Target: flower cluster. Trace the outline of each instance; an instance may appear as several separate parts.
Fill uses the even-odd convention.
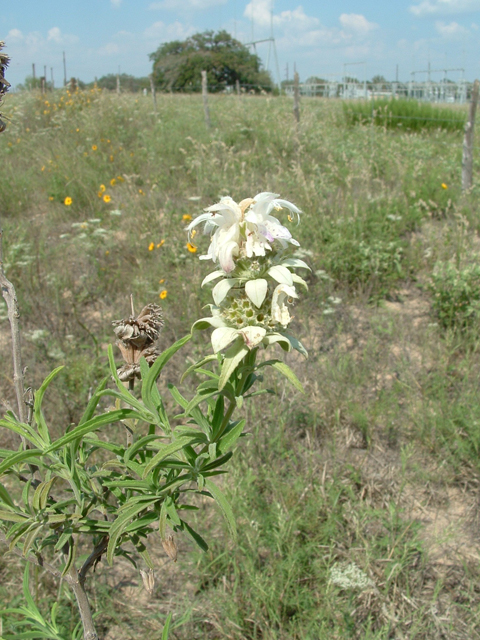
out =
[[[217,280],[212,292],[214,304],[210,305],[212,316],[198,321],[193,325],[194,330],[213,327],[212,342],[214,352],[218,352],[232,343],[250,348],[276,343],[289,352],[293,347],[305,355],[306,351],[299,341],[285,331],[291,320],[289,307],[298,296],[296,285],[307,288],[307,283],[293,270],[297,268],[310,269],[306,263],[292,255],[292,249],[300,245],[272,213],[287,210],[289,220],[295,215],[298,221],[301,212],[294,204],[279,198],[277,194],[263,192],[252,198],[246,199],[237,204],[231,197],[223,197],[219,203],[208,208],[187,226],[190,235],[198,224],[205,223],[204,233],[211,235],[208,253],[199,257],[217,263],[221,268],[207,275],[201,286]]]

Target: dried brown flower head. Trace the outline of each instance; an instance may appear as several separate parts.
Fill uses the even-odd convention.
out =
[[[161,307],[154,304],[149,304],[143,308],[138,317],[132,315],[125,319],[113,322],[115,333],[119,339],[116,344],[119,348],[126,363],[117,372],[121,381],[129,381],[140,377],[140,358],[144,356],[151,367],[160,353],[155,345],[164,323],[162,317]]]
[[[174,562],[178,561],[177,560],[178,551],[176,542],[174,536],[170,534],[165,537],[165,539],[162,539],[162,545],[165,551],[169,557]]]

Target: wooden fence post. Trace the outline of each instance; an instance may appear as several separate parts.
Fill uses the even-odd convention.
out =
[[[295,72],[294,77],[294,104],[293,111],[295,119],[298,125],[300,121],[300,117],[299,96],[299,77],[298,72]]]
[[[478,79],[474,82],[468,120],[465,126],[465,132],[463,146],[462,169],[462,191],[465,191],[471,188],[473,180],[473,153],[474,131],[475,117],[477,105],[479,97],[479,81]]]
[[[235,84],[236,88],[236,92],[237,96],[240,96],[240,83],[238,79],[236,79],[236,83]]]
[[[155,86],[153,80],[153,76],[151,73],[149,77],[152,96],[154,111],[156,117],[157,115],[157,104]]]
[[[205,120],[207,128],[211,128],[211,124],[208,103],[207,77],[207,72],[204,70],[201,71],[202,81],[202,93],[204,109],[205,116]]]

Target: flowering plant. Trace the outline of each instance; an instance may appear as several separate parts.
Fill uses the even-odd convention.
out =
[[[289,306],[298,296],[296,285],[307,288],[304,280],[293,271],[297,268],[309,269],[305,263],[291,255],[292,248],[299,245],[271,212],[285,209],[299,217],[298,207],[267,192],[237,204],[230,198],[224,198],[189,224],[190,236],[203,221],[211,239],[208,254],[201,257],[218,262],[221,268],[205,277],[203,284],[219,280],[213,289],[212,316],[194,322],[193,331],[213,327],[212,340],[213,352],[188,368],[183,377],[194,371],[207,376],[189,400],[175,385],[167,385],[181,412],[170,418],[156,382],[169,360],[193,338],[191,333],[160,353],[155,345],[163,324],[161,309],[152,303],[126,319],[114,322],[114,332],[125,364],[119,368],[109,347],[110,374],[98,386],[78,424],[70,427],[56,440],[42,409],[43,397],[62,367],[53,371],[36,392],[30,410],[26,413],[22,376],[17,393],[18,414],[10,408],[0,421],[0,426],[21,437],[20,448],[0,449],[0,540],[7,542],[11,551],[44,568],[69,585],[75,595],[79,609],[84,640],[98,640],[85,584],[89,570],[104,558],[110,566],[117,555],[127,556],[136,566],[141,562],[146,569],[139,569],[146,590],[154,591],[154,563],[148,551],[148,537],[157,531],[166,554],[175,562],[178,553],[174,534],[186,533],[204,551],[209,545],[193,527],[187,514],[199,508],[190,502],[193,493],[210,496],[219,506],[234,537],[236,527],[232,509],[214,477],[223,473],[246,422],[233,419],[234,410],[248,397],[262,391],[251,392],[262,368],[270,365],[287,377],[299,391],[304,389],[293,371],[278,359],[256,362],[259,347],[278,343],[284,350],[296,349],[306,355],[302,344],[286,331],[291,319]],[[23,613],[45,637],[59,637],[52,608],[52,624],[43,619],[29,593],[27,572],[23,585],[27,607],[6,611]],[[126,428],[126,438],[110,429],[106,434],[105,428],[116,423]],[[101,403],[106,397],[115,403],[102,411]],[[169,617],[162,637],[167,638]],[[135,390],[135,380],[140,381],[140,390]],[[3,634],[6,640],[13,640],[14,636]],[[116,386],[107,388],[112,378]],[[13,330],[15,313],[10,316]]]
[[[249,351],[261,345],[265,347],[277,343],[287,352],[294,348],[307,357],[307,353],[299,340],[286,331],[291,319],[289,308],[298,297],[296,286],[307,289],[307,283],[294,270],[300,268],[310,270],[305,262],[292,256],[292,248],[300,245],[277,218],[271,215],[272,211],[288,210],[288,219],[292,220],[291,212],[299,219],[300,211],[294,204],[278,198],[276,194],[264,192],[252,198],[245,199],[238,204],[229,197],[222,198],[219,203],[210,207],[189,225],[188,229],[191,234],[199,223],[205,223],[204,232],[212,234],[207,254],[199,257],[219,262],[221,269],[212,272],[203,279],[202,286],[217,280],[212,292],[214,304],[210,306],[212,316],[200,319],[193,325],[192,330],[202,330],[210,327],[214,328],[211,339],[214,353],[218,353],[230,345],[225,354],[218,388],[223,388],[233,370]]]

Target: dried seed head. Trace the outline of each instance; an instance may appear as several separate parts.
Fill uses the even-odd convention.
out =
[[[115,335],[122,341],[134,344],[138,347],[142,347],[147,343],[151,344],[158,339],[161,329],[164,325],[161,308],[158,305],[152,304],[145,306],[137,317],[131,316],[125,319],[113,322]]]
[[[144,307],[137,317],[131,316],[125,319],[113,322],[115,333],[119,339],[116,344],[119,348],[126,363],[117,372],[121,381],[129,381],[140,377],[140,358],[145,357],[149,366],[152,366],[159,354],[155,344],[159,336],[163,323],[161,308],[153,303]]]
[[[165,539],[162,539],[162,545],[165,551],[169,557],[174,562],[178,561],[177,560],[178,551],[176,542],[174,536],[170,534],[165,537]]]
[[[147,592],[151,595],[153,595],[155,587],[155,575],[153,570],[149,568],[148,572],[140,570],[141,578],[142,576],[143,585]]]

